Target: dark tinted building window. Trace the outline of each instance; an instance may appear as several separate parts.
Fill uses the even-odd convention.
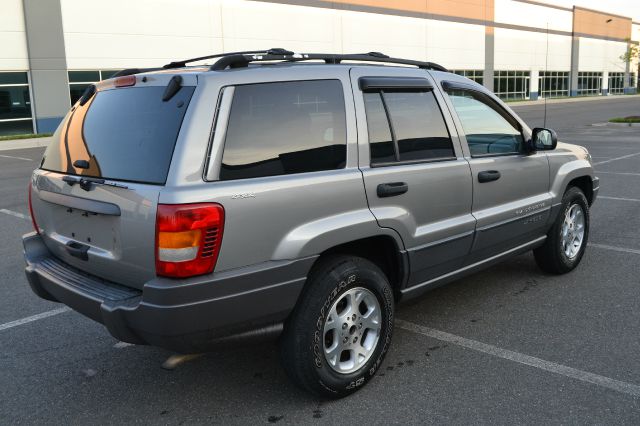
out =
[[[170,101],[163,102],[162,97],[165,90],[164,86],[144,87],[121,88],[98,92],[83,106],[78,105],[76,109],[69,113],[44,156],[43,169],[72,174],[156,184],[163,184],[166,180],[175,145],[185,112],[195,87],[183,86]],[[75,160],[85,160],[89,162],[89,168],[85,169],[73,167]]]
[[[236,87],[231,109],[220,173],[220,180],[240,179],[337,169],[346,166],[346,119],[342,84],[337,80],[323,80],[257,84]]]
[[[392,162],[396,160],[403,161],[430,160],[455,157],[452,143],[441,111],[432,92],[403,91],[397,92],[364,93],[365,104],[369,134],[372,164]],[[389,125],[389,118],[392,124],[393,134]],[[395,136],[395,144],[392,136]]]
[[[462,124],[470,151],[473,156],[518,153],[522,151],[523,139],[518,122],[488,97],[478,92],[467,90],[452,89],[447,91]]]

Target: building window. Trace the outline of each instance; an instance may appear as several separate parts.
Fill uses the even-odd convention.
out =
[[[482,85],[483,83],[483,70],[452,70],[451,72],[465,77],[470,79],[475,82]]]
[[[0,72],[0,135],[23,134],[33,133],[33,126],[28,77],[27,72]]]
[[[80,98],[87,87],[92,84],[110,78],[120,70],[75,70],[68,72],[71,104],[75,104],[79,98]]]
[[[588,96],[599,95],[601,92],[602,72],[578,72],[578,88],[577,92],[578,96]]]
[[[530,95],[530,71],[495,71],[494,76],[494,93],[501,98],[506,100],[517,99],[528,99]]]
[[[610,72],[608,78],[608,89],[609,93],[614,94],[624,94],[624,72]]]
[[[569,96],[569,72],[555,71],[540,71],[539,76],[539,86],[540,96],[545,98],[564,97]]]
[[[628,87],[632,88],[636,88],[637,86],[636,74],[634,73],[629,73],[629,82]]]

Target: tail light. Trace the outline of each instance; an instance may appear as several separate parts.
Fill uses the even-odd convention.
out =
[[[30,180],[28,188],[28,202],[29,210],[33,226],[35,230],[40,235],[40,231],[38,226],[36,220],[33,210],[32,203],[32,183]]]
[[[176,205],[162,204],[158,205],[156,223],[156,274],[161,276],[181,278],[212,273],[215,267],[221,244],[224,225],[224,210],[221,205],[213,203],[200,203],[196,204],[182,204]]]

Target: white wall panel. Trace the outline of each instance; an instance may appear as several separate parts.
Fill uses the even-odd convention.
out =
[[[601,71],[620,72],[625,71],[625,64],[620,58],[626,50],[626,43],[587,38],[580,38],[579,71]]]
[[[264,49],[274,47],[280,47],[300,51],[337,52],[340,48],[339,40],[335,38],[339,33],[340,22],[337,18],[337,12],[330,9],[294,6],[264,2],[256,2],[236,0],[223,0],[222,5],[222,31],[225,51],[248,50]]]
[[[25,32],[23,8],[21,0],[2,0],[0,7],[0,70],[26,70],[29,68],[28,61],[28,55]]]
[[[67,64],[70,69],[97,68],[116,68],[161,65],[171,60],[220,51],[222,45],[221,40],[220,5],[208,0],[183,0],[179,1],[167,0],[112,0],[107,3],[94,0],[61,0],[64,33],[66,46]]]
[[[571,63],[571,37],[548,34],[548,65],[546,65],[547,59],[547,34],[507,29],[495,28],[495,70],[529,70],[533,69],[555,71],[569,71]]]
[[[356,53],[376,51],[392,56],[418,60],[425,60],[427,56],[426,48],[427,34],[426,20],[417,18],[409,18],[377,14],[343,11],[341,15],[342,40],[341,53]]]
[[[548,24],[549,29],[554,30],[572,32],[573,12],[569,11],[537,5],[513,1],[514,0],[495,0],[495,21],[497,22],[546,29]]]
[[[484,69],[485,57],[484,47],[485,45],[485,26],[431,20],[427,20],[427,50],[428,60],[438,63],[450,69]]]

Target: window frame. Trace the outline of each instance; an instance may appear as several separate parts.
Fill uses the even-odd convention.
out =
[[[345,90],[345,82],[337,76],[324,78],[313,78],[278,80],[274,79],[252,81],[222,85],[219,89],[208,142],[202,177],[203,181],[208,183],[215,182],[230,182],[247,181],[255,179],[276,179],[286,177],[339,171],[349,169],[349,110]],[[265,84],[314,82],[316,81],[336,81],[341,85],[345,116],[345,152],[344,167],[335,169],[320,170],[290,174],[283,174],[223,180],[220,177],[222,162],[231,115],[231,110],[236,88],[246,86],[253,86]]]
[[[367,132],[368,138],[366,142],[369,149],[369,167],[374,168],[427,163],[433,163],[457,160],[452,134],[447,123],[442,107],[438,101],[433,85],[428,79],[419,77],[379,77],[363,76],[359,78],[359,82],[365,81],[369,79],[378,79],[382,80],[387,78],[394,83],[386,87],[376,87],[371,89],[363,90],[361,83],[359,83],[363,96],[363,109],[365,116],[365,120],[368,119],[364,98],[364,93],[374,93],[378,94],[381,100],[394,147],[395,161],[388,161],[373,163],[371,155],[371,144],[367,125]],[[401,92],[408,93],[431,92],[437,107],[441,115],[444,126],[447,131],[453,155],[448,157],[418,159],[414,160],[400,160],[400,151],[392,116],[390,112],[384,95],[386,90],[387,93],[394,93]],[[419,79],[424,81],[424,86],[420,87],[416,87],[412,82]],[[403,85],[398,82],[406,80],[407,84]]]
[[[25,86],[28,90],[29,96],[29,115],[28,117],[0,119],[0,123],[22,122],[31,121],[31,133],[36,133],[36,120],[34,112],[34,105],[32,89],[31,82],[31,74],[29,70],[24,71],[22,70],[0,70],[0,73],[9,73],[24,74],[26,77],[26,83],[6,83],[0,84],[0,87],[15,88],[19,87],[24,88]]]
[[[527,155],[525,145],[527,139],[522,125],[519,120],[498,102],[487,93],[472,86],[452,81],[442,81],[441,85],[444,92],[451,102],[452,114],[460,124],[462,131],[458,133],[459,137],[463,137],[470,158],[489,158],[496,157],[519,156]],[[466,133],[461,119],[455,107],[448,91],[453,89],[473,92],[478,94],[484,99],[490,102],[483,102],[493,109],[512,126],[511,119],[516,124],[516,128],[520,133],[523,142],[519,151],[515,151],[503,153],[472,154],[468,142]],[[495,108],[491,106],[493,104]]]

